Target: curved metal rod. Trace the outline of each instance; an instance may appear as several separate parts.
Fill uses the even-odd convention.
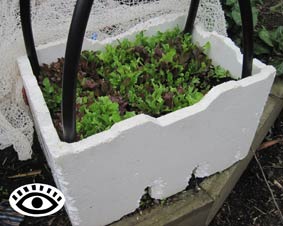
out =
[[[242,78],[246,77],[251,76],[252,72],[253,60],[253,31],[254,33],[253,23],[252,10],[250,0],[238,0],[239,2],[240,9],[241,13],[242,24],[243,34],[243,59],[242,74]]]
[[[67,142],[73,142],[76,136],[76,93],[77,73],[80,56],[84,37],[87,24],[92,6],[94,0],[77,0],[69,32],[66,49],[65,56],[65,60],[63,74],[63,82],[62,105],[62,110],[63,132],[63,140]]]
[[[188,15],[186,23],[184,30],[184,33],[188,33],[192,34],[193,29],[197,13],[200,1],[201,0],[191,0],[191,2]]]
[[[63,124],[63,140],[67,142],[73,142],[76,136],[76,94],[77,72],[84,36],[91,9],[94,0],[77,0],[72,20],[68,38],[65,56],[65,60],[63,78],[62,116]],[[244,46],[244,55],[242,76],[243,78],[251,75],[252,68],[253,52],[252,37],[253,39],[253,26],[251,9],[250,0],[239,0],[243,24]],[[200,0],[192,0],[184,32],[192,32]]]
[[[31,20],[30,4],[30,0],[20,0],[20,14],[22,30],[26,49],[27,55],[31,64],[32,69],[35,76],[38,77],[40,73],[40,69],[36,52],[35,47],[32,29]]]
[[[252,74],[253,56],[253,22],[252,11],[251,7],[250,0],[238,0],[240,8],[241,14],[242,23],[243,31],[243,55],[242,74],[242,78],[248,77]],[[191,3],[186,23],[184,30],[184,33],[192,33],[193,29],[193,25],[194,25],[200,0],[191,0]]]

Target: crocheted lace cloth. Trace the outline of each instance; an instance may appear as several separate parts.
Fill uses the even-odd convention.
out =
[[[25,50],[22,35],[19,14],[19,0],[0,1],[0,35],[1,39],[0,46],[0,51],[2,55],[0,67],[0,150],[12,145],[18,154],[19,160],[25,160],[31,158],[32,151],[31,147],[33,138],[33,121],[28,106],[26,106],[22,96],[22,83],[17,66],[16,59],[20,56],[25,55]],[[91,37],[95,36],[99,39],[116,35],[143,21],[147,20],[154,17],[172,13],[187,13],[189,8],[190,0],[95,0],[93,6],[87,29],[86,36]],[[68,31],[76,0],[31,0],[33,30],[36,46],[57,40],[67,38]],[[215,31],[226,36],[226,25],[223,11],[220,4],[219,0],[201,0],[196,22],[208,31]]]

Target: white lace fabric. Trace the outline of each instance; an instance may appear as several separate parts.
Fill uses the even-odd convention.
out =
[[[0,150],[12,145],[18,154],[19,160],[26,160],[31,158],[32,151],[31,147],[33,138],[33,124],[29,108],[25,105],[22,95],[22,85],[17,66],[16,59],[20,56],[25,55],[25,50],[20,23],[19,12],[19,0],[0,1],[0,53],[2,53],[0,67]],[[100,40],[106,37],[113,36],[123,32],[135,25],[151,18],[165,14],[174,13],[187,13],[189,8],[190,0],[157,0],[153,1],[147,0],[96,0],[93,5],[87,29],[86,36],[90,37],[95,33]],[[33,30],[36,46],[57,40],[67,38],[69,28],[76,0],[31,0]],[[202,26],[205,30],[214,31],[226,36],[226,24],[223,11],[220,4],[219,0],[201,0],[200,6],[198,12],[196,23]]]

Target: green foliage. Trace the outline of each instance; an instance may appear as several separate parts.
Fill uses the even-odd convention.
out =
[[[51,83],[47,76],[43,81],[42,84],[42,88],[43,94],[47,104],[48,108],[52,111],[51,113],[53,113],[54,108],[55,109],[61,108],[60,107],[62,96],[62,89],[60,88],[55,84]]]
[[[80,112],[84,114],[81,120],[77,121],[77,131],[82,137],[86,137],[99,132],[109,129],[113,124],[125,119],[130,118],[136,114],[133,112],[127,112],[122,116],[120,115],[119,108],[118,104],[111,101],[108,96],[103,96],[105,97],[100,97],[96,100],[89,106],[85,105],[81,105]]]
[[[216,66],[214,71],[215,73],[214,77],[217,79],[223,78],[227,78],[229,76],[229,72],[221,67],[220,66]]]
[[[229,72],[218,66],[214,67],[211,60],[206,55],[209,51],[210,47],[210,43],[206,43],[201,49],[193,44],[190,35],[181,33],[178,27],[172,30],[165,32],[158,32],[157,35],[151,37],[145,36],[143,32],[138,33],[133,43],[128,40],[119,41],[116,46],[107,45],[103,51],[84,51],[82,54],[79,69],[77,93],[77,133],[83,138],[108,129],[115,123],[140,113],[144,113],[156,117],[197,103],[209,90],[212,86],[231,79]],[[59,89],[52,86],[49,81],[43,81],[43,91],[51,109],[58,108],[58,106],[53,104],[54,91]]]
[[[102,66],[99,72],[101,76],[109,81],[112,87],[119,90],[119,92],[137,112],[141,112],[155,116],[159,116],[164,114],[198,102],[209,89],[211,84],[207,83],[205,89],[201,90],[197,86],[199,82],[198,76],[211,70],[211,78],[222,78],[229,77],[229,73],[219,67],[213,68],[211,61],[203,52],[208,52],[210,48],[210,43],[206,43],[204,47],[200,49],[192,43],[190,34],[183,35],[178,28],[163,33],[158,32],[156,36],[148,37],[142,32],[137,35],[135,41],[131,42],[124,40],[116,47],[108,45],[104,52],[96,52],[101,62]]]
[[[282,12],[282,2],[276,5],[271,7],[264,6],[264,2],[261,0],[252,0],[252,9],[254,24],[255,35],[254,36],[254,49],[255,57],[259,59],[268,64],[272,64],[276,67],[278,76],[282,76],[283,74],[283,26],[280,26],[274,29],[272,28],[266,28],[265,23],[264,16],[260,16],[260,11],[261,9],[265,11],[268,9],[270,14],[278,13]],[[225,13],[226,18],[228,25],[228,35],[235,41],[238,46],[242,47],[242,28],[240,12],[238,0],[221,0]]]
[[[88,63],[90,63],[95,61],[95,55],[93,51],[84,51],[84,53],[83,51],[81,55],[83,59],[84,58]]]

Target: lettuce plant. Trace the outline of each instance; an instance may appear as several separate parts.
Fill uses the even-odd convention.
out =
[[[181,33],[179,28],[164,32],[158,32],[155,36],[149,37],[140,32],[134,41],[122,40],[115,46],[107,45],[103,51],[82,51],[78,74],[77,101],[77,131],[80,139],[110,128],[115,123],[141,113],[157,117],[196,103],[214,86],[231,79],[228,71],[218,66],[213,66],[211,60],[206,55],[210,48],[210,43],[206,43],[203,47],[198,47],[193,43],[190,35]],[[64,58],[57,62],[42,67],[42,75],[39,82],[48,106],[52,112],[60,112],[61,81]]]

